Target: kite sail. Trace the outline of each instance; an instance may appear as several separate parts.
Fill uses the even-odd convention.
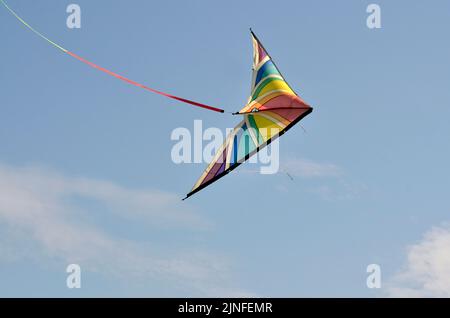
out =
[[[35,29],[25,21],[13,10],[8,6],[4,0],[0,0],[0,1],[9,12],[25,26],[30,30],[40,37],[45,40],[50,44],[57,48],[63,52],[88,65],[107,74],[137,87],[139,87],[151,92],[176,100],[181,102],[213,111],[222,113],[226,112],[223,109],[211,106],[187,99],[163,92],[149,87],[127,78],[119,74],[115,73],[95,64],[64,48],[58,44],[51,40]]]
[[[244,116],[242,120],[229,134],[204,172],[184,199],[189,197],[216,181],[230,172],[284,133],[306,116],[312,112],[313,108],[303,101],[288,84],[268,53],[254,33],[250,29],[253,43],[253,68],[251,94],[245,107],[235,114]]]

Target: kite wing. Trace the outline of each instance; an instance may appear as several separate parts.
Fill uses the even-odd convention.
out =
[[[243,114],[243,120],[231,131],[211,162],[186,197],[187,198],[221,178],[244,162],[275,139],[283,134],[303,118],[312,112],[312,108],[307,104],[292,90],[255,34],[251,32],[254,50],[252,85],[252,92],[245,107],[235,114]]]

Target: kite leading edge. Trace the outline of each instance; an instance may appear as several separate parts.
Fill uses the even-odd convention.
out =
[[[243,119],[233,130],[229,135],[201,176],[183,200],[189,197],[213,183],[230,172],[287,131],[306,116],[312,112],[313,108],[303,101],[293,90],[286,81],[268,53],[250,28],[253,45],[253,68],[251,94],[246,105],[234,115],[242,115]]]
[[[10,8],[4,0],[0,0],[0,1],[9,12],[16,18],[25,26],[37,35],[49,43],[63,52],[92,67],[123,81],[130,84],[144,89],[151,92],[185,103],[213,111],[222,113],[226,112],[224,110],[219,108],[200,103],[187,99],[163,92],[149,87],[127,78],[121,75],[108,70],[93,63],[64,48],[51,40],[35,29],[20,17],[15,11]]]

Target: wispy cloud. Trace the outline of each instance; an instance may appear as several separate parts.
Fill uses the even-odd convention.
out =
[[[280,173],[286,174],[294,182],[297,178],[301,179],[302,190],[319,197],[324,200],[331,201],[338,201],[353,200],[369,190],[366,185],[353,179],[347,175],[344,169],[336,164],[324,161],[315,161],[310,159],[289,157],[281,166]],[[285,192],[289,192],[289,188],[284,184],[276,187],[278,191]]]
[[[280,164],[280,168],[277,174],[285,175],[285,183],[279,183],[274,186],[277,191],[283,193],[287,193],[292,189],[291,185],[286,183],[289,179],[295,182],[297,178],[302,180],[301,184],[302,190],[327,201],[341,201],[352,200],[359,197],[363,193],[367,192],[368,188],[364,183],[353,180],[345,173],[344,169],[334,163],[317,161],[309,159],[288,157]],[[247,167],[240,170],[240,173],[253,174],[259,174],[261,170],[253,168]]]
[[[335,177],[339,177],[343,175],[342,169],[336,165],[332,163],[324,163],[313,161],[308,159],[296,158],[292,158],[287,160],[283,166],[284,170],[288,171],[290,175],[307,178],[316,178]]]
[[[308,192],[318,196],[324,200],[331,201],[344,201],[356,199],[364,194],[368,193],[368,187],[364,184],[351,180],[339,179],[334,182],[329,182],[326,184],[317,185],[312,187],[308,189]]]
[[[289,158],[281,162],[278,173],[287,173],[291,176],[305,178],[335,178],[343,176],[343,170],[338,166],[332,163],[325,163],[303,158]],[[240,169],[240,173],[255,174],[259,174],[261,173],[260,169],[256,168],[252,168],[250,164],[244,168]]]
[[[177,231],[179,227],[192,231],[202,231],[211,227],[210,223],[198,215],[186,203],[181,203],[179,197],[169,193],[151,190],[126,188],[111,182],[85,178],[73,178],[45,169],[34,167],[18,168],[0,164],[0,225],[2,229],[0,237],[0,261],[15,261],[32,258],[46,263],[51,262],[79,263],[84,270],[100,273],[107,276],[122,277],[129,279],[135,277],[139,281],[161,280],[177,285],[189,295],[217,296],[222,295],[237,295],[246,293],[227,286],[231,276],[229,260],[220,255],[191,248],[168,251],[161,241],[147,242],[124,239],[108,233],[106,228],[91,223],[81,216],[96,212],[93,208],[78,204],[80,199],[93,200],[108,208],[106,218],[130,219],[148,226]]]
[[[450,297],[450,225],[446,224],[438,227],[434,227],[426,233],[421,241],[409,247],[407,253],[407,259],[404,268],[391,279],[387,285],[387,295],[394,297]]]

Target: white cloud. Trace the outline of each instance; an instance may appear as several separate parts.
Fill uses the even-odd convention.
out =
[[[302,192],[307,192],[319,197],[324,200],[331,201],[339,201],[352,200],[359,197],[363,194],[369,192],[368,187],[363,183],[353,180],[347,176],[342,168],[335,164],[331,163],[314,161],[309,159],[288,157],[281,166],[278,173],[284,176],[284,183],[274,185],[275,189],[279,192],[286,193],[292,189],[289,179],[295,182],[297,178],[302,178],[301,186]],[[259,169],[247,168],[240,169],[239,173],[256,174],[260,173]]]
[[[284,162],[280,167],[279,173],[287,174],[292,177],[292,176],[306,178],[334,178],[341,177],[343,173],[342,169],[338,166],[334,164],[330,163],[325,163],[317,162],[312,160],[301,158],[287,158]],[[260,174],[260,169],[252,168],[249,164],[244,168],[240,169],[240,173],[256,174]]]
[[[450,297],[450,225],[446,224],[439,227],[434,227],[426,233],[421,241],[409,247],[407,254],[407,260],[403,270],[394,276],[387,285],[387,292],[389,296],[396,297]]]
[[[146,242],[124,239],[107,233],[108,228],[93,224],[83,216],[98,212],[95,208],[78,204],[79,199],[93,200],[108,208],[102,217],[109,219],[116,216],[119,220],[130,219],[151,228],[168,231],[177,231],[181,227],[189,231],[207,230],[211,228],[211,224],[192,211],[188,204],[180,201],[179,197],[169,193],[158,191],[125,188],[114,183],[85,178],[68,177],[49,170],[35,167],[18,168],[0,164],[0,262],[27,260],[31,259],[45,264],[78,263],[86,270],[109,276],[126,278],[127,282],[133,276],[138,281],[162,280],[179,286],[190,295],[216,296],[221,295],[234,295],[242,292],[226,286],[231,274],[228,260],[219,255],[189,248],[185,250],[171,250],[160,241]]]
[[[289,174],[295,176],[307,178],[328,177],[340,177],[343,173],[341,168],[334,164],[330,163],[321,163],[306,159],[296,159],[288,159],[284,165],[284,170],[288,171]]]
[[[335,182],[330,182],[327,184],[316,185],[315,187],[312,187],[307,191],[318,196],[324,200],[331,201],[343,201],[352,200],[362,196],[368,192],[368,188],[365,184],[350,180],[339,179]]]

